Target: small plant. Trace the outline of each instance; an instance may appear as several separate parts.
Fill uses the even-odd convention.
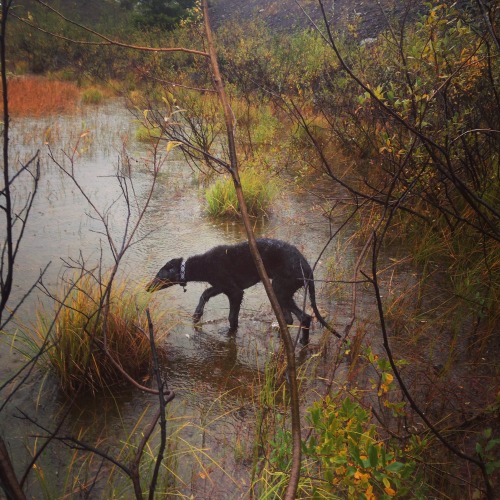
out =
[[[144,298],[128,292],[125,283],[113,287],[109,303],[109,311],[106,306],[105,286],[88,276],[81,279],[69,292],[54,315],[43,308],[38,311],[34,342],[39,346],[48,338],[50,343],[44,355],[44,359],[57,376],[61,387],[67,394],[83,386],[93,393],[123,380],[122,370],[132,377],[142,377],[149,369],[151,360],[147,321],[145,315],[145,310],[148,304]]]
[[[240,176],[244,195],[248,210],[250,215],[255,216],[267,215],[272,203],[279,191],[279,187],[277,181],[266,172],[255,168],[248,168],[241,172]],[[232,179],[227,177],[219,179],[206,190],[207,211],[211,216],[220,217],[239,217],[239,206]]]

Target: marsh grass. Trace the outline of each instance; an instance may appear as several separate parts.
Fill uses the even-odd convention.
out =
[[[9,89],[9,109],[11,114],[15,116],[40,116],[63,113],[70,113],[76,111],[80,98],[80,90],[76,84],[66,81],[51,80],[43,78],[30,76],[11,78],[8,83]],[[4,108],[1,102],[0,104],[0,109]]]
[[[240,173],[240,177],[243,191],[249,214],[256,217],[268,215],[272,205],[280,190],[278,181],[267,172],[256,168],[247,168]],[[239,205],[233,183],[231,177],[224,177],[216,180],[212,185],[208,187],[205,193],[208,214],[215,217],[239,217],[240,211]]]
[[[129,292],[125,282],[113,286],[107,312],[104,303],[105,288],[92,277],[86,276],[79,280],[72,290],[60,292],[62,306],[56,305],[56,311],[49,311],[43,306],[37,312],[37,320],[32,338],[34,345],[39,346],[48,338],[51,346],[44,354],[44,360],[55,374],[63,391],[69,393],[82,387],[92,392],[96,392],[123,381],[123,376],[114,364],[117,363],[130,377],[139,378],[148,373],[151,361],[147,322],[145,311],[149,305],[146,296]]]
[[[500,294],[500,247],[495,241],[490,241],[478,243],[477,236],[468,228],[464,226],[451,230],[443,221],[437,220],[433,228],[422,228],[419,224],[406,225],[405,238],[411,249],[411,255],[419,277],[419,288],[415,303],[433,312],[424,318],[416,316],[416,320],[429,320],[435,317],[452,326],[455,331],[471,332],[470,324],[477,325],[472,331],[476,336],[475,340],[482,349],[493,339],[496,326],[500,320],[499,298]]]

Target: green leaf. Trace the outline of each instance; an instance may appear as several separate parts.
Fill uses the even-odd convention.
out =
[[[350,444],[349,447],[349,451],[354,462],[358,465],[363,465],[360,456],[360,451],[358,446],[354,444]]]
[[[370,445],[368,447],[368,454],[369,462],[371,467],[377,467],[378,463],[378,450],[376,446]]]
[[[387,471],[396,473],[402,470],[403,469],[405,465],[403,463],[399,462],[394,462],[392,463],[387,465],[386,468]]]
[[[486,453],[487,452],[490,451],[499,444],[500,444],[500,439],[493,439],[488,442],[485,448]]]
[[[486,471],[488,475],[492,474],[496,469],[500,468],[500,461],[496,461],[498,462],[491,462],[486,464]]]

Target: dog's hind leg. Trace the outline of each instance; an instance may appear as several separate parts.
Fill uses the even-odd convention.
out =
[[[279,278],[275,278],[272,283],[272,285],[281,308],[287,325],[293,325],[293,319],[291,311],[291,307],[292,305],[290,301],[289,293],[286,291],[287,289],[286,283],[282,282]]]
[[[203,314],[205,305],[209,300],[222,292],[223,291],[216,287],[210,287],[201,294],[199,302],[193,315],[193,320],[196,324],[199,322]]]
[[[309,342],[309,333],[312,317],[308,314],[298,307],[293,298],[291,300],[292,307],[291,305],[291,310],[298,319],[300,323],[301,333],[301,337],[300,335],[299,342],[303,345],[307,345]]]

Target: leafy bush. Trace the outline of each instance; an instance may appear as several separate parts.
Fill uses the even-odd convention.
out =
[[[144,0],[136,2],[128,0],[127,4],[135,5],[135,22],[140,29],[147,28],[158,28],[162,30],[171,30],[184,18],[189,15],[189,10],[195,6],[195,0],[178,0],[174,1],[156,0]]]
[[[343,494],[352,497],[371,499],[388,499],[395,496],[405,496],[411,492],[413,498],[423,495],[415,487],[417,482],[415,477],[416,465],[415,461],[409,458],[412,454],[402,454],[400,445],[391,443],[381,439],[374,425],[370,423],[371,413],[347,397],[340,404],[328,397],[321,401],[314,403],[308,412],[307,419],[313,430],[310,440],[304,447],[304,455],[310,459],[309,465],[326,483],[314,485],[314,490]]]
[[[306,419],[310,427],[311,432],[309,440],[303,443],[303,467],[299,489],[300,498],[357,498],[369,500],[402,497],[411,494],[411,498],[425,498],[425,490],[419,478],[415,458],[421,445],[418,438],[411,438],[404,449],[400,443],[381,438],[378,430],[371,422],[371,414],[357,402],[348,397],[341,400],[339,394],[333,398],[327,397],[320,401],[316,401],[307,411]],[[283,486],[281,473],[288,469],[291,456],[291,433],[279,427],[271,444],[268,475],[275,480],[268,480],[268,488],[279,485]]]

